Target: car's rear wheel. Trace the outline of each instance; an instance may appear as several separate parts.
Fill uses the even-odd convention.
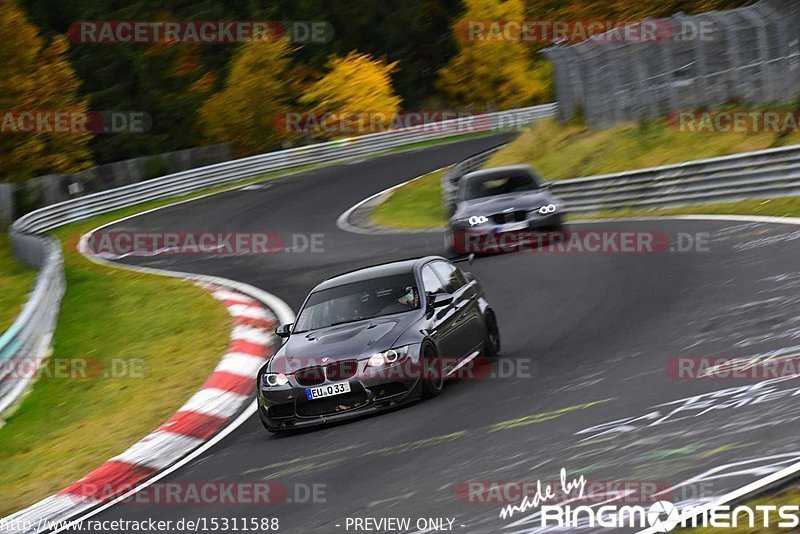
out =
[[[430,344],[426,344],[423,348],[421,357],[422,369],[421,387],[423,398],[432,398],[441,394],[443,387],[444,379],[441,361],[434,346]]]
[[[499,330],[496,318],[494,314],[491,310],[487,310],[485,318],[486,326],[486,334],[483,353],[485,358],[496,358],[500,356],[500,352],[501,346]]]

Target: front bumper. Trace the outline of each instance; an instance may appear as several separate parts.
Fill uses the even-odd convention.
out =
[[[262,388],[259,383],[258,396],[259,414],[264,425],[269,430],[275,432],[301,428],[339,421],[395,407],[400,404],[419,398],[419,376],[410,376],[406,373],[393,373],[388,369],[381,373],[360,373],[346,382],[350,384],[351,392],[313,400],[307,400],[306,389],[313,386],[301,386],[293,382],[283,388]],[[334,382],[326,382],[324,386]]]
[[[451,228],[448,245],[456,252],[462,254],[491,254],[517,250],[522,246],[534,246],[545,245],[551,242],[554,237],[560,237],[563,232],[563,213],[559,212],[550,215],[533,218],[522,222],[501,225],[487,224],[470,228]]]

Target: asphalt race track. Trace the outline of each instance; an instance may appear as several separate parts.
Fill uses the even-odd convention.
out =
[[[798,352],[800,341],[800,228],[788,225],[722,221],[664,220],[611,222],[572,226],[572,230],[651,231],[667,234],[674,246],[681,234],[707,237],[707,245],[684,252],[581,254],[524,253],[478,258],[470,268],[484,283],[499,320],[505,356],[492,364],[494,377],[449,383],[441,397],[382,415],[292,435],[273,437],[254,417],[205,455],[167,478],[164,482],[278,482],[287,488],[290,502],[265,506],[208,504],[178,505],[119,504],[101,513],[93,519],[279,517],[281,532],[316,533],[346,532],[347,518],[390,517],[454,519],[455,532],[482,533],[536,531],[533,510],[500,519],[501,502],[473,502],[463,494],[467,481],[553,481],[564,467],[570,478],[580,471],[591,481],[649,481],[661,488],[695,480],[662,496],[671,502],[692,502],[719,496],[800,459],[796,420],[800,414],[800,384],[797,380],[762,382],[744,379],[677,380],[666,371],[673,357],[764,355],[773,351]],[[296,311],[309,289],[327,276],[376,262],[444,252],[441,234],[361,235],[340,231],[335,222],[344,211],[371,194],[498,144],[499,138],[484,138],[329,167],[167,208],[120,223],[114,230],[189,232],[277,232],[283,236],[322,234],[324,252],[232,257],[188,255],[125,258],[126,263],[222,276],[254,285],[281,297]],[[303,502],[295,487],[322,487],[321,503]]]

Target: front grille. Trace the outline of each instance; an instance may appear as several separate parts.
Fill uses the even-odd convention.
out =
[[[491,215],[491,220],[496,224],[504,224],[518,222],[522,222],[527,220],[527,212],[523,210],[518,210],[512,212],[502,213]]]
[[[345,380],[350,378],[355,375],[358,369],[358,360],[345,360],[343,361],[336,362],[326,365],[326,373],[328,380],[333,381]]]
[[[307,386],[312,386],[324,383],[325,379],[324,371],[322,367],[317,366],[315,367],[309,367],[296,371],[295,378],[300,385]]]
[[[301,417],[313,417],[340,413],[367,405],[368,397],[365,391],[352,392],[331,397],[305,402],[298,402],[296,406],[297,415]]]
[[[518,210],[513,212],[514,222],[522,222],[526,220],[527,220],[527,212]]]

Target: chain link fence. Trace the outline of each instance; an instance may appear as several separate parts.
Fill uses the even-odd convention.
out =
[[[543,52],[555,66],[555,83],[560,119],[565,120],[574,115],[582,115],[589,125],[600,127],[704,107],[712,108],[733,101],[757,104],[788,101],[800,94],[800,3],[795,0],[763,0],[754,5],[726,11],[714,11],[691,16],[679,14],[664,20],[641,21],[640,32],[630,32],[634,37],[609,33],[596,36],[575,45],[550,47]]]

